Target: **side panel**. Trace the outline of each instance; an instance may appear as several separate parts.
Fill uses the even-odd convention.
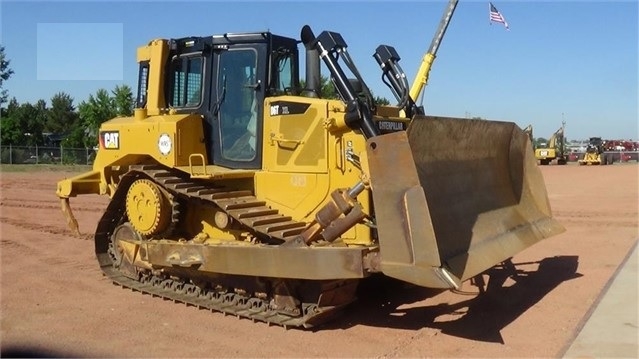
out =
[[[310,222],[313,214],[328,196],[329,180],[328,175],[324,174],[288,173],[272,172],[257,172],[255,175],[256,191],[258,198],[268,201],[270,205],[284,213],[293,217],[297,220]]]
[[[188,166],[189,162],[189,156],[194,153],[199,153],[206,156],[206,151],[203,141],[202,120],[200,115],[164,115],[148,117],[142,120],[138,120],[132,117],[117,118],[104,123],[101,127],[99,133],[100,146],[94,164],[94,170],[101,170],[107,166],[131,164],[135,163],[143,156],[149,156],[167,167]]]
[[[328,133],[323,123],[327,116],[326,101],[308,99],[297,97],[274,97],[266,100],[264,106],[264,118],[263,151],[264,155],[263,164],[263,169],[270,172],[301,173],[328,173]]]
[[[316,100],[297,97],[284,96],[268,98],[264,104],[263,161],[263,170],[255,175],[256,196],[272,203],[274,207],[298,220],[312,220],[311,215],[329,194],[328,155],[327,141],[328,133],[321,122],[326,115],[326,101]]]
[[[356,159],[365,149],[365,142],[362,135],[345,128],[330,127],[332,123],[343,123],[343,112],[334,108],[329,112],[330,100],[283,96],[268,98],[265,102],[264,112],[265,114],[263,140],[263,170],[255,175],[257,197],[267,200],[280,211],[300,221],[311,222],[319,208],[330,200],[330,193],[337,188],[349,188],[360,180],[361,171],[351,162],[346,159],[347,153]],[[340,237],[348,244],[371,245],[371,229],[359,223]],[[366,212],[370,214],[370,191],[365,191],[357,197]]]

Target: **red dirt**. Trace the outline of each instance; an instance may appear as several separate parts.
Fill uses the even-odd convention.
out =
[[[317,330],[289,330],[189,307],[117,287],[102,276],[93,253],[92,232],[107,202],[107,198],[88,196],[72,199],[71,203],[84,235],[79,238],[67,229],[55,192],[56,181],[69,174],[54,172],[28,173],[3,173],[0,181],[1,265],[1,347],[4,355],[15,354],[16,348],[25,348],[40,356],[197,357],[557,357],[573,338],[581,321],[638,237],[638,166],[634,163],[599,167],[559,166],[542,167],[555,217],[568,229],[565,233],[543,241],[516,256],[513,261],[520,273],[515,281],[504,270],[492,269],[487,294],[475,296],[476,288],[467,283],[463,289],[466,293],[440,292],[388,281],[363,284],[358,299],[340,318]]]

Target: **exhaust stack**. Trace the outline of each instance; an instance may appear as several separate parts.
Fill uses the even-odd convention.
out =
[[[321,76],[319,52],[311,43],[315,40],[315,36],[309,26],[305,25],[301,31],[301,39],[305,46],[306,52],[305,87],[302,91],[302,95],[304,96],[316,98],[320,97],[321,83]]]

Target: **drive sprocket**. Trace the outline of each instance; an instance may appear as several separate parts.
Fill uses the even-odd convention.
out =
[[[155,183],[147,179],[138,179],[132,183],[127,193],[126,200],[126,213],[132,226],[141,234],[145,236],[152,236],[161,233],[167,229],[172,220],[172,208],[171,201]]]

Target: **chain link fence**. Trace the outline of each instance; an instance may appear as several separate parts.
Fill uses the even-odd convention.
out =
[[[95,150],[92,148],[75,148],[53,147],[27,146],[8,146],[0,146],[0,164],[61,164],[70,165],[74,164],[83,165],[91,165],[95,157]]]

